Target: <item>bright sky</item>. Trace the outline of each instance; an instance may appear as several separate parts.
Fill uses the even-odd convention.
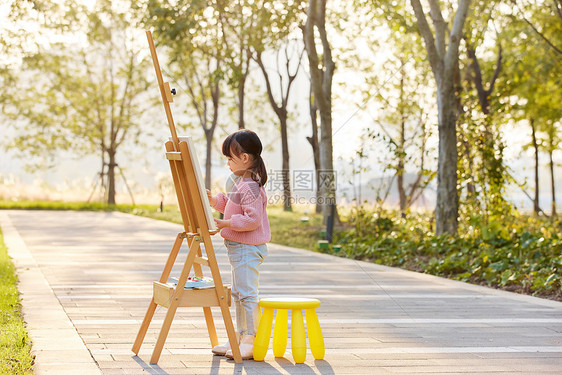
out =
[[[362,86],[364,78],[356,72],[339,68],[334,79],[333,119],[334,151],[334,161],[336,168],[346,170],[360,143],[360,137],[368,127],[376,129],[371,117],[377,113],[373,108],[380,106],[375,97],[366,100],[347,91],[350,85]],[[28,183],[38,179],[44,180],[53,185],[66,185],[73,184],[72,180],[81,180],[86,186],[94,179],[99,167],[97,158],[89,157],[79,160],[63,159],[55,170],[30,174],[24,171],[22,159],[16,158],[13,151],[7,152],[3,151],[0,155],[0,177],[14,176]],[[308,107],[308,78],[302,73],[292,88],[292,102],[297,104],[296,112],[290,125],[290,146],[291,168],[309,170],[313,168],[313,160],[311,148],[305,137],[311,135]],[[146,152],[147,162],[136,164],[123,155],[119,156],[119,162],[123,167],[129,181],[153,190],[157,184],[155,176],[168,174],[168,164],[164,161],[160,147],[156,144]],[[509,146],[506,150],[506,159],[522,181],[532,173],[529,152],[522,152],[522,144],[528,140],[528,132],[520,127],[513,127],[506,131],[506,139]],[[265,146],[271,146],[264,155],[270,169],[281,169],[280,145],[278,132],[264,129],[257,129]],[[377,163],[388,150],[379,149],[379,154],[372,153],[367,163],[369,167],[363,182],[380,175],[381,167]],[[221,154],[215,146],[213,179],[225,178],[228,172]],[[5,18],[10,6],[5,2],[0,2],[0,23],[6,27]],[[197,145],[200,161],[204,162],[204,143]],[[225,136],[224,130],[218,129],[216,133],[218,145]],[[181,108],[181,91],[175,99],[174,108]],[[261,74],[257,69],[252,72],[256,81],[261,80]],[[167,139],[168,129],[162,125],[162,140]],[[543,186],[546,194],[546,173],[542,173]],[[4,136],[10,136],[10,132],[1,125]],[[374,64],[384,60],[384,56],[374,59]],[[556,162],[562,163],[562,156],[559,151]],[[558,189],[562,191],[562,179],[558,179]],[[202,131],[198,128],[196,137],[202,138]],[[235,124],[231,124],[227,130],[235,130]],[[162,124],[166,123],[162,108]],[[338,37],[334,35],[334,43],[338,43]],[[373,65],[373,69],[380,69],[383,67]],[[383,56],[388,50],[380,49]],[[296,108],[294,103],[289,109]],[[272,111],[271,118],[276,120]],[[154,74],[151,69],[147,74]],[[436,146],[436,139],[431,142]],[[251,125],[251,117],[247,122]],[[342,82],[348,86],[342,87]],[[247,116],[252,116],[250,111]]]

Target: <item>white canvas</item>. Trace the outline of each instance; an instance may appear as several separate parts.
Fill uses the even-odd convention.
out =
[[[189,152],[193,168],[195,172],[196,181],[199,195],[201,199],[204,210],[209,231],[216,231],[217,229],[212,212],[212,207],[211,207],[207,196],[203,178],[195,147],[192,138],[188,136],[182,136],[178,138],[180,142],[185,141]]]

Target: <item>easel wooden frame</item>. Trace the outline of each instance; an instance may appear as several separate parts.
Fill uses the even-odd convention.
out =
[[[168,309],[150,360],[150,364],[157,364],[176,311],[178,307],[203,307],[207,327],[212,347],[218,345],[218,340],[210,306],[219,306],[222,314],[235,362],[240,363],[242,360],[229,308],[230,302],[230,288],[223,285],[212,243],[211,236],[217,233],[215,224],[206,207],[206,193],[201,191],[200,172],[194,164],[196,157],[190,140],[182,141],[178,138],[169,103],[174,102],[168,81],[164,84],[151,32],[146,31],[149,46],[172,138],[173,139],[165,144],[166,157],[169,161],[172,176],[185,231],[178,234],[158,282],[153,282],[153,296],[134,343],[132,350],[137,356],[157,306],[161,305]],[[214,283],[214,288],[197,290],[184,288],[192,267],[196,276],[203,276],[201,265],[209,267]],[[166,284],[184,239],[187,240],[189,250],[177,284],[175,288]],[[200,244],[204,244],[206,257],[202,256]]]

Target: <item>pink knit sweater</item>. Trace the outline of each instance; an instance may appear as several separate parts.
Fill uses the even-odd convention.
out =
[[[234,184],[232,190],[227,197],[222,193],[215,195],[216,203],[214,208],[223,213],[225,221],[230,219],[230,227],[222,228],[221,233],[222,237],[229,240],[241,243],[253,245],[259,245],[270,241],[271,237],[269,221],[267,215],[266,209],[267,203],[267,196],[264,187],[260,187],[259,184],[250,178],[240,178]]]

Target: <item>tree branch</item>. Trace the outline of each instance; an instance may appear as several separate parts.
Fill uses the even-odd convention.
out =
[[[469,42],[467,37],[465,37],[465,40],[468,57],[472,60],[471,65],[472,70],[475,75],[471,75],[472,80],[476,86],[478,93],[483,94],[486,92],[483,86],[483,82],[481,70],[478,59],[477,59],[474,46]]]
[[[322,77],[322,73],[319,67],[319,60],[314,38],[314,25],[316,22],[316,16],[317,0],[310,0],[309,7],[307,11],[307,19],[305,25],[301,28],[303,32],[303,37],[309,61],[311,80],[311,84],[315,98],[315,103],[318,107],[318,99],[322,97],[321,85],[316,84],[317,82],[321,82]]]
[[[449,39],[449,43],[445,57],[444,64],[444,80],[452,79],[456,63],[458,60],[458,51],[461,39],[462,39],[462,33],[465,21],[468,13],[468,8],[471,0],[459,0],[457,10],[454,17],[453,24]]]
[[[497,79],[501,70],[502,62],[502,47],[500,42],[498,45],[499,48],[498,53],[498,57],[496,63],[496,67],[492,78],[490,82],[490,85],[487,91],[488,97],[492,93]]]
[[[515,0],[513,0],[513,2],[516,6],[517,7],[522,18],[532,29],[537,35],[545,41],[548,45],[554,49],[554,51],[558,53],[558,54],[562,54],[562,50],[558,48],[542,33],[525,17],[523,13],[519,8]],[[558,13],[562,12],[560,11],[557,6]]]
[[[282,107],[286,108],[288,103],[289,93],[291,87],[298,74],[300,67],[301,67],[302,57],[304,53],[305,49],[303,48],[300,52],[298,58],[298,63],[294,73],[292,74],[291,75],[289,63],[290,61],[288,54],[286,53],[287,62],[286,63],[286,68],[288,76],[288,82],[286,96],[285,94],[282,98],[283,102]],[[288,43],[286,49],[287,52],[288,47]]]
[[[435,42],[437,53],[442,60],[445,54],[446,47],[445,40],[447,28],[447,24],[444,20],[441,11],[438,0],[429,0],[430,8],[430,16],[432,20],[435,30]]]
[[[182,75],[187,88],[188,88],[188,92],[192,103],[195,109],[200,122],[203,126],[204,123],[202,110],[200,107],[200,105],[196,99],[196,96],[192,85],[190,81],[185,72]]]
[[[218,123],[220,92],[220,82],[217,80],[210,88],[212,101],[213,105],[213,116],[210,128],[204,130],[212,135]],[[216,65],[216,70],[220,69],[221,60],[217,58]],[[211,82],[211,79],[208,81]]]
[[[115,145],[116,147],[120,145],[124,139],[126,135],[128,126],[123,124],[123,119],[125,116],[127,104],[129,103],[129,88],[133,79],[134,69],[134,62],[135,54],[131,52],[128,68],[125,85],[122,96],[119,110],[118,119],[117,125],[115,131]],[[121,136],[118,141],[118,134],[121,129]]]
[[[424,40],[430,64],[432,69],[435,73],[439,72],[442,68],[442,60],[437,50],[434,37],[432,32],[430,28],[423,10],[420,0],[410,0],[413,9],[417,20],[419,31]]]
[[[562,20],[562,0],[553,0],[554,4],[554,6],[556,9],[557,14]]]
[[[279,116],[281,108],[279,106],[276,102],[273,96],[272,89],[268,73],[267,72],[265,67],[261,58],[261,52],[256,52],[254,59],[257,63],[261,70],[265,80],[266,84],[267,92],[269,101],[277,115]]]
[[[281,50],[277,50],[276,57],[276,72],[278,77],[279,91],[281,94],[281,100],[283,103],[284,94],[283,81],[283,77],[281,73],[279,56],[281,52]],[[288,59],[286,63],[288,64]]]
[[[327,37],[325,25],[325,8],[327,2],[323,1],[320,3],[320,7],[317,11],[317,27],[322,44],[323,48],[323,63],[325,70],[324,78],[327,80],[323,82],[323,90],[327,90],[331,89],[333,73],[335,69],[335,64],[332,59],[331,48]],[[325,97],[329,100],[331,100],[331,94],[324,91]]]

